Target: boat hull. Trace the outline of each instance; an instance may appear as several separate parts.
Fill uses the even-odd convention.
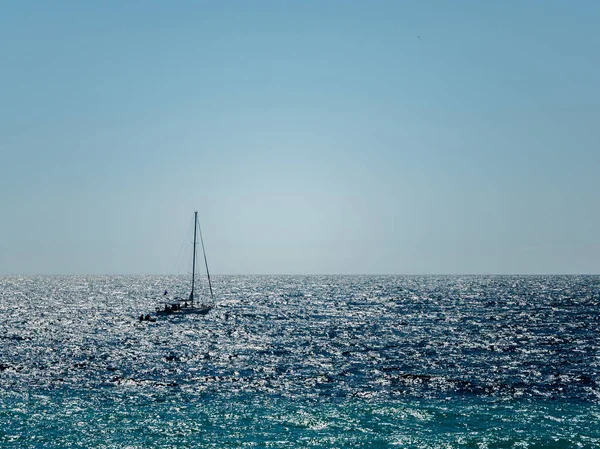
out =
[[[206,307],[182,308],[179,313],[186,314],[195,314],[206,315],[213,307],[208,306]]]
[[[188,307],[182,306],[176,310],[156,310],[156,316],[184,315],[192,314],[199,315],[205,315],[209,313],[213,306]]]

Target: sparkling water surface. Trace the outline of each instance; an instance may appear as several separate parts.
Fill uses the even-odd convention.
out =
[[[500,448],[519,447],[600,447],[600,276],[223,276],[215,278],[216,306],[207,316],[160,316],[156,322],[138,322],[139,313],[151,313],[160,302],[163,289],[184,294],[188,282],[184,277],[152,276],[0,276],[0,447],[49,448],[328,447]]]

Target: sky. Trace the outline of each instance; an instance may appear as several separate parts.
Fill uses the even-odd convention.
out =
[[[193,212],[198,210],[211,272],[221,274],[503,274],[600,273],[600,3],[595,0],[419,1],[242,0],[238,1],[34,1],[0,2],[0,274],[158,274],[174,272],[182,246],[190,244]]]

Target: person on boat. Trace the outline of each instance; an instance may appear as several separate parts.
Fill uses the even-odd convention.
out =
[[[144,319],[144,315],[142,313],[139,318],[139,320],[141,323]]]
[[[145,321],[150,321],[150,315],[148,314],[146,314],[144,318]]]

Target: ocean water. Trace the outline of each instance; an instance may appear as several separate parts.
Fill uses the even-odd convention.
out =
[[[155,322],[137,322],[139,314],[153,311],[164,289],[186,291],[186,278],[151,276],[0,276],[0,447],[31,448],[192,448],[205,447],[340,448],[535,448],[600,447],[600,276],[216,276],[217,306],[207,316],[161,317]]]

